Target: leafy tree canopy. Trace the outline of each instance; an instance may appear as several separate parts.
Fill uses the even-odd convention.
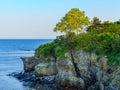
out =
[[[80,11],[78,8],[74,8],[72,9],[62,18],[60,22],[57,23],[54,29],[55,32],[60,31],[61,32],[65,32],[67,34],[71,32],[80,32],[78,31],[84,27],[89,24],[89,18],[86,16],[84,11]]]

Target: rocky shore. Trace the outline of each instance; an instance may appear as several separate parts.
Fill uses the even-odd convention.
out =
[[[34,57],[22,58],[22,59],[24,66],[24,72],[20,73],[13,73],[12,75],[17,78],[21,81],[23,82],[23,84],[28,86],[37,88],[37,90],[120,90],[120,68],[117,68],[117,69],[112,66],[107,64],[108,59],[107,56],[103,56],[99,57],[95,54],[93,53],[86,52],[83,50],[78,50],[80,51],[76,51],[73,53],[73,57],[71,57],[70,53],[66,53],[66,58],[62,60],[58,58],[57,60],[54,60],[54,58],[49,58],[49,61],[43,60],[38,59],[40,58]],[[74,57],[74,66],[72,60]]]

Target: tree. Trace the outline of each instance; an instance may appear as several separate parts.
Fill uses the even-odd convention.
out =
[[[94,17],[92,21],[91,20],[91,24],[88,28],[87,26],[87,31],[90,32],[94,32],[95,31],[96,32],[102,28],[101,21],[98,17]]]
[[[92,24],[97,25],[101,24],[101,20],[97,17],[94,17],[92,23]]]
[[[85,26],[89,24],[89,18],[86,16],[84,11],[80,11],[78,8],[74,8],[70,10],[61,20],[61,21],[57,23],[54,29],[55,32],[59,31],[62,32],[66,32],[64,33],[68,34],[72,32],[77,32],[78,33],[80,29],[84,28]]]
[[[119,25],[120,23],[120,19],[117,21],[116,21]]]
[[[73,64],[76,72],[76,74],[79,78],[80,77],[80,73],[78,69],[78,67],[75,62],[73,55],[73,52],[76,45],[74,37],[76,36],[75,33],[79,34],[78,33],[79,31],[84,30],[83,28],[87,26],[89,23],[89,18],[86,16],[84,11],[80,11],[78,8],[74,8],[72,9],[62,18],[60,22],[57,23],[54,29],[55,32],[59,31],[61,32],[65,32],[66,34],[67,35],[62,38],[62,42],[61,42],[63,46],[63,49],[65,46],[65,49],[69,52],[70,52],[71,57],[72,61]]]

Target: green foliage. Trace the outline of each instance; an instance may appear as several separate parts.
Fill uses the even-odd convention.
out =
[[[56,31],[65,32],[67,34],[71,32],[77,32],[84,27],[89,24],[89,18],[86,16],[84,11],[80,11],[78,8],[74,8],[72,9],[62,18],[60,22],[57,23],[54,29],[55,33]]]
[[[118,36],[119,37],[120,28],[120,24],[119,24],[115,22],[112,22],[106,21],[102,23],[97,25],[95,24],[93,24],[87,27],[87,31],[90,32],[95,33],[99,33],[108,32],[112,34],[116,35],[116,38]]]
[[[94,17],[91,23],[87,28],[88,33],[81,33],[76,35],[76,32],[78,32],[78,30],[83,28],[85,26],[89,24],[89,20],[87,16],[85,16],[85,13],[80,11],[79,9],[75,8],[73,8],[67,13],[55,27],[54,30],[55,31],[65,32],[66,34],[67,35],[57,36],[57,38],[51,43],[49,43],[42,45],[37,49],[36,50],[36,56],[44,60],[45,57],[48,61],[50,57],[54,58],[56,61],[58,57],[59,58],[64,58],[66,52],[71,52],[82,49],[89,52],[93,52],[99,55],[99,56],[106,55],[107,55],[109,59],[108,64],[112,64],[111,63],[116,65],[120,65],[120,24],[117,22],[112,22],[106,21],[102,23],[101,22],[97,17]]]
[[[105,22],[100,24],[102,25],[102,29],[100,29],[90,32],[86,33],[82,33],[77,35],[74,33],[72,33],[72,32],[66,35],[58,36],[52,43],[48,43],[40,46],[36,51],[36,52],[40,59],[41,58],[47,58],[51,57],[56,58],[64,58],[65,53],[68,52],[82,49],[89,52],[93,52],[101,56],[103,55],[107,55],[109,59],[109,64],[114,63],[116,65],[120,65],[120,24],[115,23],[111,23]]]
[[[51,57],[56,58],[55,49],[54,51],[55,47],[55,43],[53,41],[52,43],[48,43],[41,45],[40,46],[40,47],[36,49],[36,51],[35,55],[41,59],[46,59],[47,60]]]
[[[88,28],[87,26],[87,31],[90,32],[96,31],[101,29],[102,28],[101,21],[99,18],[96,17],[95,16],[91,22],[91,24]]]
[[[56,48],[57,52],[56,50],[57,54],[56,52],[57,56],[60,56],[62,58],[66,57],[64,56],[66,52],[69,52],[70,50],[70,52],[74,50],[76,45],[75,38],[76,34],[75,36],[75,33],[69,33],[69,34],[61,36],[58,36],[56,40],[55,38],[55,42],[58,44],[56,44]]]

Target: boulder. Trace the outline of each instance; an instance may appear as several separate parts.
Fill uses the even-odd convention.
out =
[[[35,72],[36,76],[48,76],[53,75],[57,73],[56,65],[57,64],[53,61],[49,62],[42,62],[35,66]]]

